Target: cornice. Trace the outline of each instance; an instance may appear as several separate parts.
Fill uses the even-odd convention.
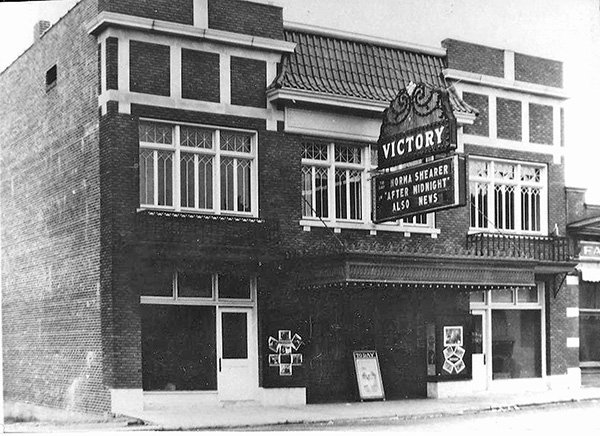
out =
[[[531,94],[565,100],[569,98],[562,88],[551,87],[519,81],[512,81],[504,78],[472,73],[460,70],[452,69],[442,69],[444,77],[448,80],[455,80],[461,82],[469,83],[503,89],[523,93]]]
[[[89,34],[96,35],[100,34],[104,28],[112,26],[136,30],[142,30],[182,37],[205,40],[208,41],[283,53],[291,53],[294,51],[296,44],[285,41],[260,37],[213,29],[201,28],[189,25],[122,14],[104,11],[97,15],[94,19],[85,24]]]

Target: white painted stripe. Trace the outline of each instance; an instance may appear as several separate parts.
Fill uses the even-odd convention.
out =
[[[568,275],[566,278],[566,284],[569,285],[577,285],[579,284],[579,280],[578,276],[572,275]]]
[[[106,86],[107,70],[106,66],[107,52],[107,48],[106,39],[100,43],[100,51],[101,75],[100,79],[101,83],[101,93],[106,91]]]
[[[204,29],[208,28],[208,0],[193,0],[193,23],[195,27],[203,28]]]
[[[120,92],[129,92],[130,70],[129,60],[130,52],[130,40],[127,38],[119,38],[118,43],[118,88]]]
[[[579,348],[579,337],[568,337],[566,343],[567,348]]]
[[[566,310],[566,317],[569,318],[575,318],[579,316],[579,308],[577,307],[567,307]]]
[[[515,81],[515,52],[508,50],[504,50],[504,78],[509,81]]]
[[[230,55],[226,54],[220,54],[220,99],[221,103],[226,104],[231,104],[231,59]]]
[[[182,80],[181,76],[182,62],[182,51],[180,46],[176,45],[172,45],[170,48],[170,91],[171,97],[176,98],[181,98]]]
[[[219,103],[207,102],[203,101],[162,96],[129,92],[125,93],[118,90],[108,90],[99,97],[99,107],[109,101],[118,101],[124,108],[132,104],[136,104],[152,106],[160,106],[168,108],[178,109],[202,112],[208,112],[226,115],[230,115],[262,119],[266,120],[270,118],[277,121],[284,121],[283,112],[270,109],[250,107]]]

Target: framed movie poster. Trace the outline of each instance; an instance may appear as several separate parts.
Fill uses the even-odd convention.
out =
[[[385,400],[384,392],[378,358],[376,351],[354,351],[353,354],[357,380],[359,394],[361,401],[366,400],[375,400],[380,399]]]

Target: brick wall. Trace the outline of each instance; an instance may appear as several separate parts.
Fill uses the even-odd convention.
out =
[[[462,97],[465,102],[477,109],[479,113],[474,122],[473,125],[465,125],[462,131],[466,134],[470,134],[484,136],[489,136],[489,97],[486,95],[464,92]]]
[[[522,138],[522,117],[521,115],[522,111],[521,102],[519,101],[501,98],[497,98],[497,138],[520,141]]]
[[[262,108],[266,107],[266,63],[263,61],[232,56],[231,59],[231,103],[235,105],[258,107]]]
[[[98,45],[88,34],[84,24],[98,11],[96,1],[86,0],[81,2],[0,75],[0,146],[2,257],[4,394],[6,400],[15,400],[80,411],[104,412],[109,410],[109,393],[104,384],[100,305],[100,203],[99,194],[97,92],[99,77],[96,61]],[[57,85],[46,93],[45,72],[56,62],[58,72]]]
[[[553,106],[529,103],[529,141],[535,143],[552,145],[554,143],[553,132]]]
[[[478,74],[482,74],[499,77],[504,77],[504,52],[503,50],[457,40],[449,39],[442,41],[442,45],[447,51],[447,55],[446,60],[447,64],[447,68],[460,70]]]
[[[114,89],[118,89],[118,38],[110,37],[106,39],[106,90]]]
[[[566,348],[566,342],[568,337],[579,337],[579,322],[578,318],[566,318],[566,307],[579,307],[578,285],[567,285],[563,282],[562,286],[555,296],[551,289],[550,282],[555,279],[547,278],[546,287],[546,300],[548,304],[546,306],[546,328],[547,338],[546,342],[547,352],[547,375],[554,375],[566,374],[568,368],[575,368],[579,367],[579,348]]]
[[[170,96],[170,46],[130,40],[130,91],[165,96]]]
[[[179,0],[175,1],[169,0],[98,0],[98,12],[106,11],[131,15],[158,20],[170,21],[183,24],[193,24],[193,0]]]
[[[190,99],[218,102],[220,101],[220,71],[219,54],[186,49],[182,49],[182,63],[181,67],[182,97]]]
[[[238,0],[208,0],[208,14],[209,28],[275,39],[284,39],[283,34],[283,27],[282,8],[274,6]]]
[[[562,62],[552,60],[538,57],[531,56],[519,53],[515,53],[515,80],[527,82],[549,86],[562,88],[563,82]]]

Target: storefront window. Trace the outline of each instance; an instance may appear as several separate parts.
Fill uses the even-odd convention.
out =
[[[580,362],[600,362],[600,283],[581,281],[579,298],[580,306],[580,315],[579,319],[580,331]]]
[[[494,379],[515,378],[541,377],[541,362],[540,311],[534,310],[492,310],[492,370]]]
[[[142,384],[145,391],[217,390],[216,360],[216,322],[215,307],[207,306],[186,306],[142,305]]]

